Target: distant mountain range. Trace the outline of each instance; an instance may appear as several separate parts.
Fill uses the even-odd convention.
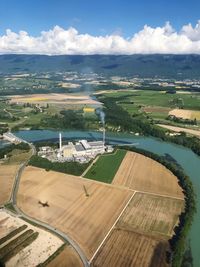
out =
[[[98,74],[113,75],[147,77],[170,78],[182,79],[185,78],[195,78],[200,79],[200,55],[159,55],[154,55],[89,55],[81,56],[83,55],[64,56],[28,55],[0,55],[0,74],[12,73],[45,72],[66,71],[89,72],[93,72]]]

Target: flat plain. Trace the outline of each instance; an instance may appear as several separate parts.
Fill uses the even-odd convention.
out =
[[[49,267],[82,267],[84,266],[81,260],[78,255],[75,251],[71,246],[66,246],[62,252],[47,265]]]
[[[114,153],[110,154],[104,155],[99,156],[98,160],[94,163],[85,175],[84,177],[94,180],[100,181],[108,183],[111,183],[123,159],[126,154],[126,151],[121,149],[117,149]]]
[[[19,165],[17,164],[10,165],[6,165],[0,164],[0,205],[2,205],[8,201],[9,201],[10,196],[13,185],[15,174],[16,174],[19,167]]]
[[[92,262],[92,267],[126,267],[165,267],[169,266],[165,263],[165,255],[167,247],[167,241],[160,241],[156,239],[130,231],[119,229],[114,229]]]
[[[113,180],[112,184],[124,186],[137,191],[142,191],[167,196],[175,197],[184,199],[184,196],[180,186],[178,185],[178,181],[176,176],[171,173],[167,168],[155,161],[149,158],[137,153],[133,152],[127,152],[127,153],[122,162]]]
[[[131,231],[135,231],[146,234],[161,238],[169,239],[174,233],[173,229],[176,224],[178,224],[179,220],[178,218],[180,214],[184,209],[184,201],[175,199],[168,197],[155,196],[155,195],[139,193],[137,192],[132,199],[125,211],[122,215],[117,225],[119,227]]]
[[[117,188],[113,186],[100,183],[73,176],[50,171],[46,171],[42,169],[33,167],[27,167],[23,173],[20,184],[17,203],[19,207],[27,214],[42,221],[46,222],[66,233],[79,244],[89,259],[94,253],[99,245],[107,234],[121,212],[133,193],[125,189]],[[49,207],[42,207],[38,202],[39,200],[43,202],[48,201]],[[84,185],[89,196],[87,197],[84,189]]]
[[[200,111],[194,110],[190,110],[178,109],[174,109],[170,111],[169,114],[170,115],[177,116],[175,117],[186,119],[193,119],[197,118],[195,119],[200,120]]]

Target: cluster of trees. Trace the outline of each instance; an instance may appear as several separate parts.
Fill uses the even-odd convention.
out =
[[[116,127],[120,127],[122,131],[129,131],[137,132],[144,135],[148,135],[155,136],[160,138],[164,138],[165,135],[164,130],[160,130],[157,128],[153,126],[153,125],[144,115],[138,114],[131,116],[129,113],[116,103],[116,99],[113,97],[108,97],[104,98],[100,98],[100,101],[104,103],[106,116],[106,123],[110,124]]]
[[[86,127],[86,123],[84,118],[82,114],[79,112],[71,110],[62,110],[59,115],[57,114],[53,116],[50,118],[43,118],[41,122],[42,126],[50,128],[65,129],[85,129]]]
[[[170,115],[165,119],[178,123],[180,123],[193,125],[197,125],[197,122],[196,117],[194,120],[190,119],[186,119],[175,117],[177,116]]]
[[[8,124],[7,123],[3,124],[0,123],[0,135],[1,135],[6,132],[8,131]]]
[[[51,170],[55,171],[69,174],[76,175],[78,176],[82,174],[89,165],[89,163],[83,164],[82,164],[75,162],[52,162],[47,159],[39,157],[40,156],[35,155],[33,156],[32,156],[29,162],[29,166],[30,165],[41,168],[46,169],[47,171]]]
[[[0,158],[4,158],[4,155],[6,155],[13,151],[15,149],[26,151],[29,151],[30,148],[28,144],[24,143],[19,143],[21,144],[12,144],[4,147],[0,149]]]
[[[196,211],[196,198],[192,183],[189,178],[177,164],[171,161],[166,160],[166,157],[160,156],[148,151],[134,147],[130,148],[131,147],[125,147],[125,149],[133,151],[144,155],[153,159],[157,161],[163,165],[167,168],[178,178],[180,186],[182,187],[185,197],[185,210],[180,214],[179,219],[179,225],[175,227],[174,231],[175,233],[169,241],[171,252],[167,252],[167,261],[172,264],[172,267],[180,267],[183,257],[185,251],[185,247],[188,233],[193,221],[193,217]]]

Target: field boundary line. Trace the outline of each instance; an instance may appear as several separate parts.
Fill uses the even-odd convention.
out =
[[[172,196],[161,194],[150,192],[146,191],[142,191],[131,189],[129,190],[132,190],[136,193],[140,193],[144,194],[155,195],[156,196],[168,198],[180,200],[184,201],[185,200],[183,196],[183,198]]]
[[[133,197],[134,197],[136,192],[133,192],[133,193],[130,198],[127,202],[123,209],[122,210],[112,226],[102,241],[89,261],[90,265],[91,263],[99,251],[100,249],[103,245],[106,240],[117,223],[127,207],[131,201]]]
[[[101,156],[98,155],[91,163],[81,175],[81,177],[85,177],[84,176],[89,170],[93,165],[99,158]]]

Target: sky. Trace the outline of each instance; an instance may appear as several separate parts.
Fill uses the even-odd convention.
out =
[[[193,0],[189,1],[183,0],[142,0],[138,1],[130,0],[24,0],[0,0],[0,54],[11,53],[46,54],[127,54],[143,53],[145,54],[152,53],[175,53],[182,54],[195,53],[200,54],[200,1]]]

